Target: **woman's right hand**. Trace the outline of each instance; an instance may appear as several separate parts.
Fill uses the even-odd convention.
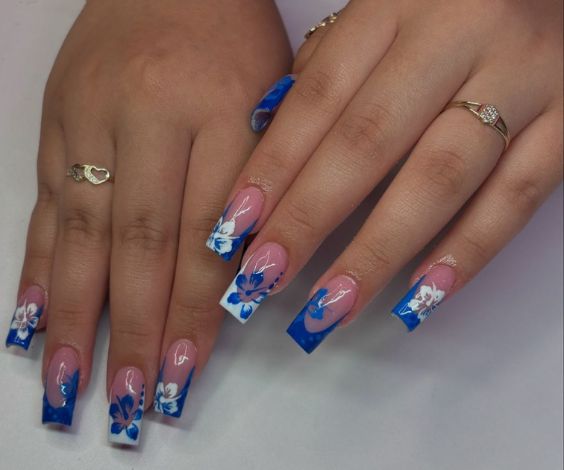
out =
[[[135,0],[129,1],[89,1],[63,44],[46,87],[38,163],[39,196],[30,222],[26,254],[19,292],[19,302],[6,342],[27,348],[35,330],[48,324],[43,372],[46,389],[43,420],[70,425],[77,391],[85,389],[90,376],[96,328],[108,291],[111,315],[111,334],[107,371],[108,392],[111,402],[109,440],[132,445],[138,443],[141,412],[152,403],[157,385],[156,408],[163,413],[179,417],[193,370],[201,371],[210,353],[224,313],[216,302],[233,273],[238,260],[225,264],[204,247],[211,226],[221,211],[224,200],[258,139],[248,127],[248,112],[269,84],[289,67],[292,55],[278,14],[272,1],[210,0],[203,2]],[[115,176],[114,182],[95,185],[64,176],[73,164],[87,164],[109,169]]]

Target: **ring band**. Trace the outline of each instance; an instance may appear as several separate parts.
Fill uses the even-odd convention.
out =
[[[447,109],[457,107],[461,107],[466,109],[479,119],[482,123],[491,127],[504,139],[504,145],[505,143],[504,151],[509,147],[511,136],[507,126],[495,105],[489,104],[484,104],[468,101],[454,101],[448,104]]]
[[[305,39],[309,39],[313,33],[314,33],[319,29],[327,26],[331,24],[335,23],[338,18],[338,16],[342,10],[341,10],[337,12],[333,12],[322,20],[317,24],[309,29],[304,36]]]
[[[83,164],[75,164],[67,170],[66,175],[73,178],[77,182],[87,181],[94,185],[99,185],[108,182],[112,182],[113,178],[109,170],[103,168],[99,168],[93,165]]]

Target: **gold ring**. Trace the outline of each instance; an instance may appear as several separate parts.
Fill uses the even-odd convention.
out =
[[[306,40],[307,39],[320,28],[325,27],[336,22],[338,16],[342,10],[337,11],[339,12],[334,12],[330,14],[330,15],[326,17],[320,22],[314,26],[309,29],[304,36]]]
[[[109,170],[103,168],[99,168],[93,165],[83,164],[75,164],[67,170],[66,176],[72,177],[77,182],[88,181],[92,184],[97,185],[107,182],[112,182],[113,178]]]
[[[511,136],[507,126],[495,105],[489,104],[483,104],[475,102],[465,101],[452,101],[447,107],[447,109],[454,107],[462,107],[468,110],[484,124],[495,129],[498,134],[504,139],[505,146],[504,151],[509,147]]]

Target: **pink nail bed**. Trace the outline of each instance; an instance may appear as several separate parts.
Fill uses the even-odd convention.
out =
[[[186,400],[193,375],[194,375],[197,352],[195,345],[190,341],[185,339],[181,339],[174,342],[169,348],[163,361],[156,388],[154,402],[154,410],[167,416],[180,417]]]
[[[219,220],[216,224],[205,245],[226,260],[230,260],[246,238],[252,231],[261,214],[264,201],[264,197],[262,191],[256,187],[250,186],[239,191],[227,206]]]
[[[456,280],[456,270],[451,266],[444,264],[436,264],[429,269],[415,284],[393,309],[393,314],[403,321],[409,331],[413,330],[431,314],[440,304],[444,300],[451,290]]]

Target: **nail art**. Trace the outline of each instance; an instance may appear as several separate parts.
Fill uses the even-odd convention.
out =
[[[110,394],[109,420],[108,431],[108,441],[115,443],[129,445],[137,445],[140,437],[143,414],[144,397],[145,393],[144,377],[141,371],[134,367],[126,367],[119,370],[114,379]]]
[[[251,115],[250,123],[253,131],[258,133],[265,129],[271,121],[275,113],[283,100],[294,84],[296,79],[296,75],[291,74],[285,76],[280,79],[269,89],[256,106]]]
[[[206,246],[213,251],[221,256],[224,260],[229,261],[233,256],[253,229],[260,215],[264,201],[264,197],[262,191],[255,187],[249,187],[239,191],[233,199],[227,206],[214,228],[207,241]]]
[[[456,277],[456,272],[452,267],[444,264],[438,264],[431,267],[427,273],[421,277],[418,281],[392,310],[393,314],[403,321],[409,331],[412,331],[436,309],[448,294],[454,284]]]
[[[242,323],[246,322],[268,295],[273,288],[278,284],[287,267],[288,259],[285,249],[276,243],[266,243],[259,248],[247,261],[237,275],[219,303]]]
[[[177,418],[181,416],[184,405],[195,369],[195,364],[197,352],[195,345],[191,341],[182,339],[172,344],[168,350],[163,362],[159,375],[154,400],[154,409],[161,414]]]
[[[56,351],[51,360],[48,368],[45,389],[43,397],[43,408],[42,421],[44,424],[51,423],[61,424],[67,426],[71,426],[78,388],[79,378],[79,363],[78,356],[72,348],[68,347],[63,347]]]
[[[17,345],[27,350],[35,332],[41,316],[43,312],[45,303],[45,291],[40,287],[35,285],[29,287],[22,295],[15,310],[6,341],[6,346]]]
[[[358,293],[358,288],[355,282],[347,276],[341,275],[334,278],[316,292],[288,327],[287,332],[305,352],[310,353],[330,334],[350,311],[355,303]]]

